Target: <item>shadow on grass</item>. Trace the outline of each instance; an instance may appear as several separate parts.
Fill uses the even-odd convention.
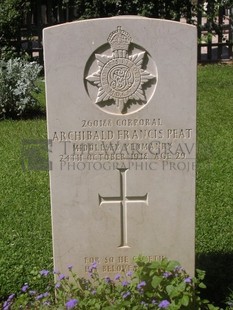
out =
[[[27,109],[22,116],[21,119],[27,120],[30,119],[46,119],[46,113],[45,109],[41,108],[41,106],[33,106],[35,107],[27,108]]]
[[[208,289],[204,290],[202,295],[209,300],[219,306],[224,307],[226,299],[230,294],[230,289],[233,290],[233,253],[212,253],[205,254],[201,254],[197,254],[196,259],[196,268],[206,271],[206,276],[204,282]]]
[[[17,120],[25,120],[42,119],[46,119],[46,113],[45,109],[38,105],[36,105],[32,107],[28,107],[20,116],[13,112],[13,113],[8,112],[7,115],[7,117],[4,117],[0,118],[0,120],[8,119]]]

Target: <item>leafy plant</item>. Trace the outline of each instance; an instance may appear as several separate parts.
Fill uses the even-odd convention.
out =
[[[28,1],[18,0],[1,0],[0,3],[0,47],[7,45],[11,43],[11,39],[16,37],[19,31],[21,23],[22,23],[23,15],[29,8],[28,7],[29,3]]]
[[[39,92],[39,88],[35,84],[42,67],[35,62],[28,62],[27,60],[19,58],[14,58],[9,60],[1,59],[0,62],[0,117],[3,118],[12,117],[14,118],[22,115],[26,109],[36,104],[36,100],[33,96],[32,92]]]
[[[22,286],[22,293],[18,296],[10,295],[3,305],[3,310],[12,309],[86,309],[90,310],[101,309],[110,310],[129,309],[133,310],[152,309],[166,309],[173,310],[186,309],[191,310],[206,309],[215,310],[220,309],[215,307],[205,300],[201,300],[199,293],[200,288],[206,288],[202,281],[204,277],[204,272],[197,270],[197,277],[191,278],[180,265],[178,262],[165,259],[159,261],[147,262],[145,258],[140,257],[136,260],[135,271],[122,274],[116,274],[114,278],[106,277],[104,279],[100,278],[97,269],[97,263],[95,262],[90,266],[88,271],[89,275],[88,279],[80,278],[72,270],[72,266],[68,267],[71,276],[71,280],[66,275],[56,272],[56,277],[55,290],[50,276],[50,284],[48,280],[47,291],[42,293],[32,290],[27,283]],[[39,277],[48,279],[51,273],[47,270],[42,270]]]
[[[226,302],[227,306],[228,304],[228,309],[231,310],[233,310],[233,290],[230,290],[230,294],[227,299]]]

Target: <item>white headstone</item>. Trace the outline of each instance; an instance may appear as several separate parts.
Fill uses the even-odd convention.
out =
[[[194,271],[195,192],[196,58],[196,27],[169,21],[127,16],[74,22],[44,29],[44,42],[47,100],[48,136],[52,141],[52,151],[49,156],[53,166],[50,172],[54,255],[55,269],[64,273],[68,265],[73,264],[79,275],[85,276],[91,263],[98,261],[100,275],[113,275],[123,270],[133,270],[133,258],[141,254],[148,257],[148,261],[166,257],[180,262],[191,275]]]

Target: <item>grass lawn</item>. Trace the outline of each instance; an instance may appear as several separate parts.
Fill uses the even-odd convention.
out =
[[[19,291],[23,283],[33,281],[34,274],[36,270],[40,270],[47,266],[52,266],[51,222],[50,209],[49,186],[49,177],[47,171],[31,171],[27,170],[27,158],[22,156],[27,145],[23,144],[29,139],[47,139],[46,124],[45,119],[33,119],[35,120],[4,121],[0,122],[0,130],[1,136],[0,145],[1,159],[0,186],[1,189],[0,194],[0,299],[12,292]],[[45,105],[44,92],[39,97],[43,110]],[[44,83],[40,82],[41,85],[44,89]]]
[[[213,65],[198,68],[198,143],[197,166],[197,205],[196,228],[196,243],[197,267],[207,270],[207,295],[211,301],[224,301],[225,296],[229,295],[228,287],[233,288],[233,175],[233,66]],[[6,121],[0,122],[0,130],[1,134],[0,147],[1,154],[0,193],[0,301],[10,294],[19,291],[25,282],[31,283],[37,281],[34,271],[52,267],[52,251],[48,171],[31,171],[22,169],[22,164],[27,165],[26,157],[22,158],[23,140],[28,139],[46,139],[46,119],[34,119],[32,120]],[[44,92],[39,97],[44,108]]]
[[[198,130],[197,135],[198,139],[197,166],[197,202],[196,225],[196,242],[197,266],[207,271],[208,298],[212,297],[219,302],[223,295],[229,294],[227,287],[231,286],[233,291],[233,66],[214,65],[212,66],[199,67],[198,76]]]

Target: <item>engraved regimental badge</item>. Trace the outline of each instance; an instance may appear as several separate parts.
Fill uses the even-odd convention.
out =
[[[128,114],[136,112],[145,106],[149,101],[153,95],[157,81],[157,74],[156,65],[145,50],[138,45],[131,43],[132,39],[129,33],[123,30],[121,26],[118,26],[116,31],[111,32],[107,40],[110,45],[112,54],[107,56],[104,52],[94,54],[93,62],[97,62],[98,70],[91,74],[87,74],[86,79],[92,85],[96,86],[98,90],[96,94],[92,96],[96,104],[107,113],[116,114]],[[129,55],[129,51],[136,51],[137,53]],[[152,72],[148,72],[148,65],[150,68]]]

